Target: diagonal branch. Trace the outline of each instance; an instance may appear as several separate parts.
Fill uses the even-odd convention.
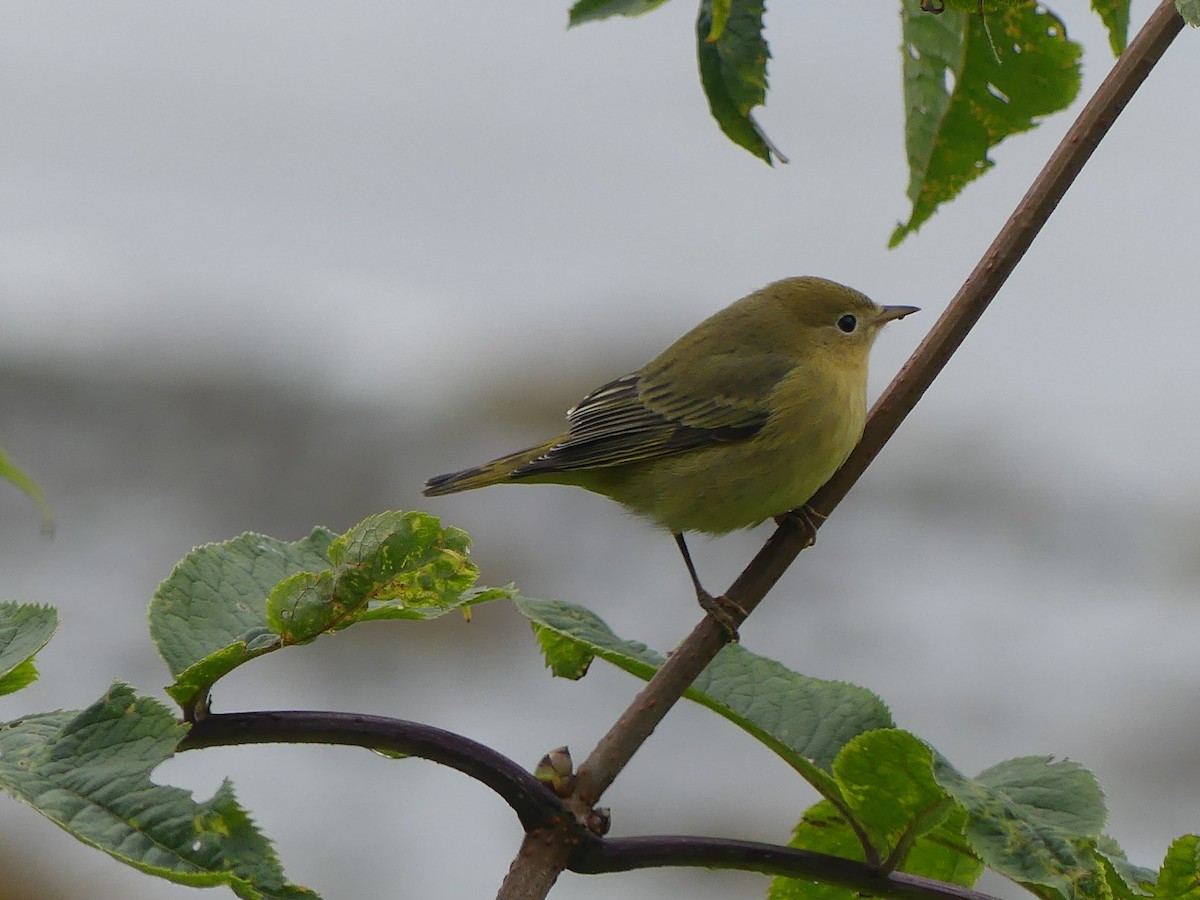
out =
[[[861,442],[844,465],[810,501],[815,526],[838,505],[937,376],[1023,256],[1103,137],[1184,25],[1173,0],[1162,0],[1073,124],[1012,215],[933,328],[873,408]],[[726,639],[715,622],[706,617],[679,646],[581,766],[571,802],[580,821],[690,684],[718,652]],[[806,545],[802,529],[790,519],[784,521],[725,595],[748,613],[754,609]],[[535,859],[518,857],[499,893],[500,898],[546,896],[521,889]]]

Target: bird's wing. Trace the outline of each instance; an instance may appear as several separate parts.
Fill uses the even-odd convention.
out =
[[[770,417],[765,398],[773,387],[795,364],[785,359],[769,357],[766,365],[746,366],[746,360],[710,360],[702,379],[690,378],[688,391],[679,390],[679,380],[670,369],[633,373],[597,388],[566,414],[570,429],[563,440],[512,473],[516,477],[546,472],[616,466],[640,460],[656,458],[699,447],[745,440],[759,431]],[[752,381],[745,373],[749,369],[755,373]]]

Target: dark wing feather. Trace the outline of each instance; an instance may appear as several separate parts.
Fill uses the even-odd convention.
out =
[[[539,473],[613,466],[660,457],[703,446],[744,440],[759,432],[769,417],[765,396],[794,365],[789,360],[772,356],[755,360],[760,366],[745,366],[745,359],[711,360],[704,381],[685,394],[679,391],[669,369],[630,374],[594,390],[567,414],[569,429],[565,439],[512,473],[514,477]],[[754,371],[756,378],[747,378],[746,369]]]

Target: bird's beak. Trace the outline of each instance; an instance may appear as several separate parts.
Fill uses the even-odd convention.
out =
[[[875,326],[880,326],[888,322],[901,319],[913,313],[919,312],[920,308],[913,306],[907,306],[896,305],[892,306],[883,306],[874,320]]]

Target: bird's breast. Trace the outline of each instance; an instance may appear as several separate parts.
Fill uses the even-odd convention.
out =
[[[781,380],[765,403],[771,414],[761,430],[745,440],[707,446],[655,460],[652,464],[613,473],[613,481],[600,491],[673,532],[697,531],[718,534],[748,527],[803,504],[836,471],[860,439],[865,420],[865,372],[841,372],[830,377],[797,369]]]

